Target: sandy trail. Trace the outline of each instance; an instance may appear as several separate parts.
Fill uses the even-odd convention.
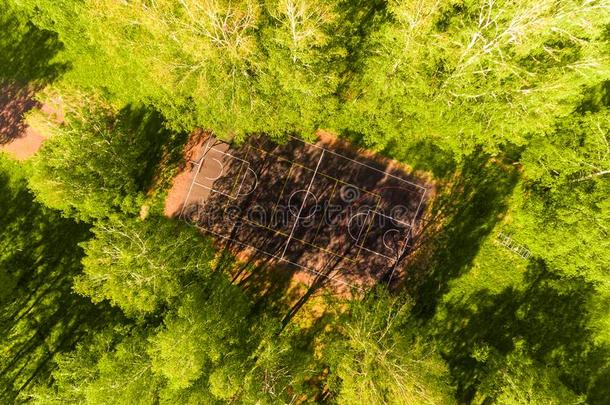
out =
[[[46,138],[43,134],[28,125],[24,120],[24,115],[29,111],[35,108],[39,109],[44,113],[55,120],[59,123],[63,122],[64,118],[60,102],[55,105],[42,104],[34,99],[35,90],[26,86],[22,87],[12,84],[4,84],[0,86],[0,150],[6,152],[16,159],[21,160],[27,159],[34,155],[40,148],[43,142]]]

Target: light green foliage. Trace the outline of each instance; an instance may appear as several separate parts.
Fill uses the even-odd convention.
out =
[[[610,265],[608,226],[610,222],[610,178],[607,171],[610,166],[610,150],[608,146],[610,127],[606,82],[596,88],[587,89],[580,108],[565,119],[560,120],[540,138],[530,144],[523,154],[521,160],[524,166],[524,179],[514,193],[508,218],[503,230],[511,233],[514,239],[528,247],[537,259],[543,261],[546,270],[559,279],[552,284],[525,283],[531,291],[528,296],[544,295],[543,302],[572,303],[564,307],[561,314],[570,313],[573,308],[578,308],[568,321],[534,326],[532,317],[527,320],[529,329],[541,333],[545,331],[544,340],[548,346],[557,345],[561,340],[560,336],[570,336],[570,341],[579,348],[554,348],[552,359],[546,356],[542,361],[547,365],[554,363],[563,371],[562,380],[578,393],[586,392],[588,402],[597,403],[607,395],[609,341],[605,326],[610,318],[610,311],[607,304],[610,294],[608,269]],[[538,308],[537,320],[547,320],[549,308],[538,303],[530,305]],[[567,325],[581,325],[573,330],[565,330]],[[596,369],[595,374],[578,370]],[[559,301],[554,294],[558,294],[562,297]]]
[[[149,360],[145,355],[145,348],[146,338],[139,336],[133,336],[125,339],[116,346],[115,350],[109,353],[104,353],[96,365],[97,377],[85,390],[86,402],[92,404],[104,404],[111,403],[122,404],[126,403],[147,404],[154,402],[157,388],[160,382],[152,373]]]
[[[520,238],[537,255],[545,258],[551,267],[570,275],[581,275],[602,284],[605,291],[609,291],[610,243],[608,236],[610,220],[610,126],[610,110],[605,107],[597,112],[573,115],[557,124],[555,128],[530,146],[523,155],[526,179],[521,193],[516,196],[514,223],[510,225],[516,232],[516,237]]]
[[[331,40],[340,27],[340,16],[333,1],[301,0],[272,0],[266,2],[267,23],[262,30],[260,42],[265,56],[260,62],[260,73],[256,78],[256,85],[261,97],[265,102],[261,104],[259,113],[269,122],[262,123],[262,129],[272,134],[290,131],[303,134],[311,133],[337,109],[337,104],[334,94],[339,82],[338,67],[346,51]]]
[[[489,368],[486,372],[480,387],[480,402],[484,398],[493,399],[493,403],[508,405],[569,405],[582,404],[584,399],[577,396],[562,384],[555,369],[549,368],[528,358],[522,353],[516,352],[506,357],[500,356],[496,353],[487,353]]]
[[[330,62],[340,51],[329,48],[329,39],[338,22],[331,2],[320,5],[310,0],[289,0],[262,2],[251,0],[230,1],[218,0],[201,2],[189,0],[177,2],[168,0],[149,2],[88,1],[66,5],[72,17],[67,18],[63,4],[44,0],[28,0],[20,3],[25,9],[36,10],[35,22],[58,32],[66,47],[64,57],[73,63],[71,71],[64,77],[67,83],[107,90],[117,104],[152,101],[168,120],[171,127],[190,130],[194,126],[209,128],[224,137],[262,131],[279,133],[298,130],[314,130],[333,104],[332,94],[338,80]],[[257,33],[264,25],[261,37]]]
[[[550,128],[555,117],[569,114],[578,100],[581,85],[596,83],[610,74],[607,39],[604,30],[610,19],[610,3],[606,0],[588,2],[547,0],[509,1],[414,1],[391,1],[389,9],[393,17],[371,36],[366,46],[368,51],[362,76],[351,87],[352,100],[348,100],[345,117],[339,125],[362,133],[368,144],[381,149],[392,142],[411,142],[427,139],[458,156],[470,153],[479,147],[494,153],[504,144],[525,144],[529,134],[535,134]]]
[[[158,112],[143,105],[127,105],[119,109],[113,106],[100,97],[61,87],[48,88],[40,98],[45,102],[56,103],[65,111],[65,122],[59,124],[54,118],[33,110],[28,116],[28,123],[50,139],[46,141],[34,160],[30,184],[39,199],[47,205],[82,220],[92,221],[119,212],[134,214],[139,212],[144,201],[150,204],[154,202],[154,197],[168,185],[168,174],[176,167],[178,159],[182,157],[181,147],[187,135],[167,129],[165,120]]]
[[[602,181],[607,178],[610,173],[610,109],[606,107],[596,112],[587,112],[583,115],[575,114],[557,123],[555,127],[544,136],[531,143],[521,159],[524,165],[526,178],[540,187],[544,187],[553,191],[563,191],[568,185],[575,189],[587,180],[598,180]]]
[[[0,41],[0,80],[39,88],[61,75],[60,82],[38,96],[60,98],[67,114],[61,125],[40,113],[30,112],[28,123],[51,137],[31,164],[20,166],[0,160],[1,211],[0,260],[0,341],[0,401],[45,403],[261,403],[420,404],[425,403],[538,404],[607,403],[610,384],[609,203],[610,0],[395,0],[370,2],[351,0],[80,0],[0,0],[0,24],[5,34]],[[216,261],[209,240],[177,221],[157,217],[160,198],[187,137],[166,128],[190,131],[198,127],[238,141],[255,132],[281,139],[287,132],[308,138],[319,128],[330,128],[418,168],[433,169],[437,181],[405,268],[405,285],[415,301],[378,289],[361,301],[338,299],[329,304],[346,312],[325,312],[306,327],[295,321],[312,289],[299,299],[286,292],[257,260],[244,265],[232,282],[223,270],[239,265],[228,250]],[[493,240],[500,230],[530,249],[534,256],[525,261]],[[61,221],[57,213],[33,202],[26,181],[40,203],[93,226]],[[143,205],[153,208],[147,220],[136,217]]]
[[[167,304],[181,293],[190,280],[209,278],[210,264],[214,253],[209,241],[202,237],[196,230],[182,224],[162,218],[151,218],[144,220],[133,218],[114,217],[106,221],[99,222],[92,230],[95,236],[83,245],[86,255],[83,261],[84,273],[75,280],[74,289],[78,292],[91,297],[94,302],[108,300],[131,316],[151,314],[158,310],[160,304]]]
[[[300,398],[314,396],[318,393],[317,388],[309,382],[319,377],[323,372],[325,359],[316,359],[310,347],[311,339],[316,339],[319,332],[305,330],[297,325],[291,324],[278,335],[276,329],[280,326],[279,322],[274,323],[267,320],[265,329],[259,344],[253,355],[255,362],[243,381],[243,388],[240,394],[240,400],[245,403],[259,403],[263,404],[290,403]]]
[[[210,392],[220,399],[230,399],[237,391],[247,369],[248,344],[253,337],[247,319],[250,309],[250,305],[243,293],[220,278],[216,278],[216,282],[209,288],[191,288],[185,291],[175,311],[166,318],[164,329],[150,339],[151,345],[149,352],[152,359],[153,371],[167,379],[169,386],[173,389],[185,389],[198,379],[206,379],[209,383]]]
[[[66,97],[67,109],[64,124],[53,124],[49,117],[46,128],[54,128],[50,138],[43,146],[33,163],[33,172],[29,182],[38,199],[47,206],[64,211],[68,215],[81,219],[102,218],[118,208],[130,212],[137,212],[137,200],[141,199],[136,181],[142,166],[137,162],[141,157],[142,145],[126,123],[119,118],[118,111],[97,97],[74,94],[73,97]]]
[[[117,337],[128,333],[127,328],[115,330],[107,329],[94,336],[92,340],[78,346],[75,351],[57,356],[57,368],[53,373],[55,384],[54,389],[39,387],[30,394],[29,399],[38,404],[84,403],[89,404],[148,404],[156,402],[161,381],[153,375],[150,369],[150,362],[145,353],[146,338],[142,336],[136,335],[127,336],[116,342]]]
[[[425,342],[417,336],[416,323],[410,319],[411,302],[404,303],[399,299],[388,296],[379,288],[379,295],[372,294],[363,302],[351,301],[348,313],[339,324],[340,336],[334,336],[327,349],[332,378],[331,389],[336,395],[338,403],[349,404],[374,403],[405,404],[429,404],[450,403],[450,391],[446,366],[431,344]]]

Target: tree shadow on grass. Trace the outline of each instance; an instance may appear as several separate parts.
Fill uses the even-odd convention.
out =
[[[441,340],[444,353],[458,386],[458,397],[465,402],[471,401],[481,377],[486,376],[486,362],[476,360],[472,355],[474,348],[490,346],[502,355],[507,355],[516,349],[516,342],[523,342],[527,354],[539,362],[558,369],[563,383],[578,394],[588,393],[590,399],[607,398],[610,393],[603,381],[607,381],[610,370],[610,348],[593,344],[591,330],[588,326],[590,318],[589,303],[595,292],[593,285],[579,278],[563,278],[550,272],[542,261],[533,260],[529,263],[526,286],[522,291],[510,287],[495,295],[484,288],[467,297],[462,297],[445,305],[450,316],[432,324],[431,332]]]
[[[95,306],[86,298],[72,292],[72,278],[81,271],[82,249],[77,245],[90,236],[88,226],[63,218],[56,212],[49,210],[34,202],[34,196],[26,189],[26,180],[15,174],[21,170],[17,163],[0,160],[0,221],[3,225],[3,231],[0,237],[0,337],[4,353],[0,361],[0,402],[13,403],[18,395],[35,382],[46,383],[53,368],[52,358],[57,352],[71,350],[81,338],[117,318],[118,314],[105,304]]]
[[[129,104],[120,110],[117,119],[128,132],[133,134],[140,157],[134,164],[134,179],[139,191],[148,194],[154,192],[159,188],[163,188],[169,186],[172,177],[182,158],[183,147],[188,140],[189,133],[185,132],[178,132],[171,130],[166,126],[164,116],[150,106]]]
[[[41,30],[28,21],[25,17],[13,11],[5,0],[0,0],[0,30],[2,34],[0,38],[0,144],[6,143],[17,137],[21,137],[25,129],[25,124],[22,120],[24,113],[38,105],[34,98],[35,92],[45,85],[55,80],[69,68],[69,64],[53,60],[63,48],[63,44],[59,40],[57,34],[47,30]]]
[[[4,33],[0,38],[0,67],[0,79],[12,81],[22,85],[34,82],[41,84],[49,83],[56,79],[70,67],[67,63],[53,60],[64,47],[58,38],[57,34],[51,31],[40,29],[28,21],[26,17],[11,10],[4,0],[0,0],[3,11],[0,20],[0,30]]]
[[[445,179],[450,177],[459,167],[452,155],[442,150],[432,142],[420,141],[414,143],[406,142],[402,142],[398,139],[392,138],[383,149],[377,152],[382,156],[408,164],[414,170],[428,172],[432,173],[435,179]],[[343,130],[341,137],[349,140],[352,144],[367,150],[369,146],[363,134],[355,131]]]
[[[416,300],[414,311],[421,319],[430,319],[434,315],[439,300],[449,289],[449,282],[458,277],[467,270],[478,252],[481,244],[501,219],[507,208],[508,200],[518,180],[518,173],[512,166],[507,167],[495,162],[485,155],[481,154],[464,162],[454,176],[439,187],[439,194],[433,202],[428,214],[422,221],[419,234],[416,238],[413,252],[407,263],[404,286]]]

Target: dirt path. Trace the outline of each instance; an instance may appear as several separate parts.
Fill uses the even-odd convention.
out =
[[[0,86],[0,151],[6,152],[18,160],[24,160],[29,158],[37,152],[46,138],[42,133],[27,125],[24,120],[24,114],[35,108],[41,109],[41,111],[59,122],[63,122],[64,117],[61,108],[61,104],[52,106],[47,104],[42,104],[34,99],[35,90],[27,87],[19,87],[13,84],[5,84]]]
[[[210,135],[202,130],[195,130],[191,136],[184,149],[184,158],[178,173],[174,178],[171,189],[169,191],[165,203],[164,214],[168,217],[174,217],[178,216],[185,200],[192,180],[191,170],[194,170],[195,161],[202,155],[206,142]]]

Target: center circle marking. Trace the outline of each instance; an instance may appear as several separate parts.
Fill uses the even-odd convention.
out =
[[[301,189],[294,192],[290,195],[288,203],[288,207],[291,214],[295,217],[301,219],[307,219],[311,217],[315,214],[315,210],[306,216],[299,216],[299,211],[304,204],[305,201],[311,196],[315,201],[314,205],[317,205],[318,202],[315,194],[308,190]],[[298,196],[300,196],[303,195],[305,196],[299,201]]]

